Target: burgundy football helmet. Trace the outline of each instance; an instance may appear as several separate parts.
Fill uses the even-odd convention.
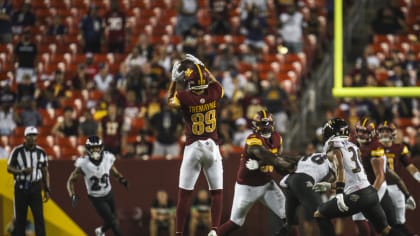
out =
[[[394,139],[397,133],[397,128],[394,123],[390,122],[386,120],[378,124],[377,131],[379,140],[381,143],[392,142]]]
[[[183,62],[181,68],[185,71],[184,74],[184,79],[186,83],[188,89],[193,90],[200,90],[208,88],[209,78],[209,74],[207,70],[204,66],[197,64],[192,63],[188,62]]]
[[[371,120],[367,118],[363,118],[358,121],[356,125],[356,138],[359,143],[367,143],[371,142],[375,135],[375,123]]]
[[[274,123],[272,114],[266,110],[261,110],[256,113],[251,121],[254,132],[259,133],[262,137],[266,138],[270,138],[272,134],[274,131]]]

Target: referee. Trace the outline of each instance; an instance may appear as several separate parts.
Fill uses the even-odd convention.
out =
[[[43,149],[36,145],[38,131],[36,127],[30,126],[25,128],[24,134],[25,138],[24,143],[15,147],[11,153],[8,162],[8,172],[14,175],[14,203],[15,225],[12,235],[15,236],[25,236],[25,227],[27,218],[28,206],[30,207],[34,218],[36,236],[45,236],[45,225],[44,221],[42,201],[47,201],[50,197],[49,187],[50,185],[48,168],[48,159]],[[45,190],[44,199],[42,199],[42,188]]]

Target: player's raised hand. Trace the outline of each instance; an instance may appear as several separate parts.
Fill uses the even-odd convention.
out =
[[[176,81],[179,79],[184,75],[184,71],[179,71],[179,69],[181,65],[182,64],[178,61],[174,63],[172,70],[172,75],[171,80],[175,82]]]
[[[189,60],[196,64],[198,64],[202,66],[205,66],[203,62],[199,59],[193,55],[191,54],[186,54],[185,59]]]

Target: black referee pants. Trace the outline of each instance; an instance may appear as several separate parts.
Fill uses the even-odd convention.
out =
[[[45,226],[43,212],[43,207],[41,187],[41,181],[36,183],[28,184],[20,183],[16,183],[14,189],[14,200],[15,222],[15,226],[12,235],[15,236],[25,236],[25,230],[27,217],[28,207],[30,207],[33,215],[36,236],[45,236]]]

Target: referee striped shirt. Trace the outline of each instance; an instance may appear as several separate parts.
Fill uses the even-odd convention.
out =
[[[32,172],[29,174],[19,174],[15,175],[15,182],[27,182],[34,183],[40,181],[42,178],[42,168],[48,166],[48,159],[44,150],[44,149],[37,145],[33,150],[29,150],[22,144],[15,147],[12,151],[9,158],[8,163],[9,166],[12,166],[18,169],[32,168]]]

